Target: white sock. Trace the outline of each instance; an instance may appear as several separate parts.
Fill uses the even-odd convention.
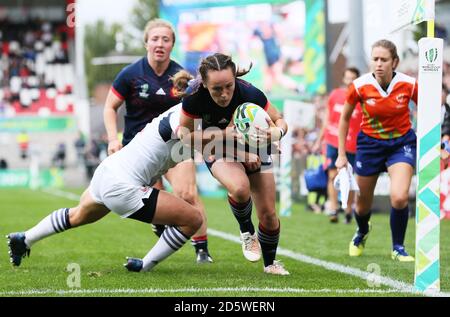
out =
[[[158,241],[155,245],[148,253],[143,260],[143,266],[142,271],[149,271],[156,265],[163,260],[181,248],[189,239],[189,237],[187,237],[176,227],[168,226],[164,231]]]
[[[69,208],[63,208],[55,211],[39,222],[37,225],[25,232],[25,242],[29,248],[35,243],[45,238],[54,234],[63,232],[71,228],[69,221]]]

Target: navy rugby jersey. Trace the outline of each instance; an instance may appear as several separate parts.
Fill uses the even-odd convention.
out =
[[[249,83],[241,79],[236,79],[235,91],[229,105],[226,107],[221,107],[214,102],[207,89],[201,86],[197,92],[192,95],[183,98],[182,105],[182,110],[184,114],[194,119],[202,119],[202,129],[206,129],[209,127],[217,127],[224,130],[229,124],[232,118],[234,112],[238,106],[246,102],[250,102],[258,105],[266,111],[268,110],[270,104],[264,93]]]
[[[169,78],[182,69],[180,65],[171,60],[168,68],[162,76],[157,76],[148,63],[147,57],[143,57],[134,63],[124,68],[117,76],[112,85],[112,92],[120,99],[125,101],[126,107],[124,135],[122,143],[126,146],[134,137],[134,136],[144,128],[146,124],[150,122],[159,115],[180,102],[180,98],[174,96],[173,84]]]

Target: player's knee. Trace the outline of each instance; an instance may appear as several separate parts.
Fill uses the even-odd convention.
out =
[[[82,210],[81,206],[76,206],[78,207],[71,208],[69,212],[69,221],[72,228],[74,228],[82,225],[87,223],[87,220],[86,213],[83,213]]]
[[[358,211],[360,211],[363,213],[364,213],[370,209],[373,200],[372,196],[362,197],[364,196],[358,196],[356,206]]]
[[[192,205],[195,205],[197,200],[197,196],[194,190],[184,190],[175,193],[176,195],[188,203]]]
[[[269,230],[274,230],[278,229],[279,225],[279,220],[276,214],[275,210],[272,210],[268,209],[266,210],[261,210],[261,215],[259,220],[263,227]]]
[[[393,193],[391,196],[391,204],[393,208],[398,209],[402,209],[406,207],[408,203],[408,196],[407,194],[403,194]]]
[[[229,189],[229,193],[234,200],[241,202],[247,201],[249,199],[250,195],[250,189],[248,184],[242,183],[236,183],[233,187]]]
[[[196,208],[192,208],[192,211],[189,222],[189,225],[193,230],[195,232],[202,226],[203,220],[204,219],[202,213]]]

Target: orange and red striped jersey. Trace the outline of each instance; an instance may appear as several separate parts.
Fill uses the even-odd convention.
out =
[[[411,128],[409,105],[410,100],[414,101],[417,105],[418,87],[416,79],[399,72],[396,72],[386,91],[382,89],[372,73],[366,74],[358,78],[350,85],[346,99],[349,104],[354,105],[360,102],[363,113],[363,119],[361,125],[361,130],[369,136],[379,139],[393,139],[405,135]]]

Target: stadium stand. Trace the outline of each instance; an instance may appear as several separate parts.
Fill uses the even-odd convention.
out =
[[[69,44],[70,36],[65,22],[58,23],[38,20],[28,21],[24,23],[13,23],[6,20],[0,21],[0,44],[1,54],[0,77],[0,96],[2,107],[0,114],[7,116],[24,115],[52,115],[71,114],[74,110],[72,91],[74,80],[73,67],[69,60]]]
[[[32,160],[38,160],[40,168],[60,167],[55,160],[58,152],[64,146],[66,150],[64,178],[78,180],[80,172],[77,168],[77,154],[74,144],[78,136],[74,91],[75,87],[74,40],[74,28],[68,25],[68,5],[75,1],[69,0],[47,0],[37,1],[33,0],[11,1],[0,0],[0,124],[0,157],[8,162],[8,168],[18,170],[29,169]],[[17,137],[21,131],[28,133],[29,137],[28,155],[22,159]],[[68,122],[63,124],[53,125],[47,122]]]

